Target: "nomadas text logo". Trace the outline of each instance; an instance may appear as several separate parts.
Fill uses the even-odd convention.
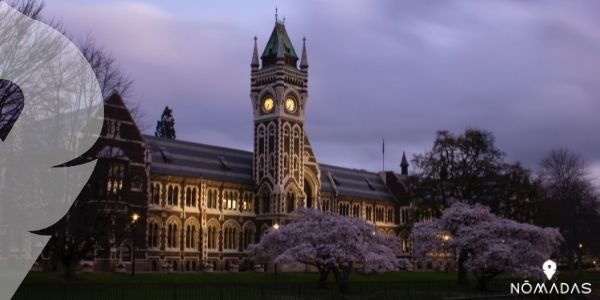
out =
[[[510,293],[520,295],[579,295],[577,294],[586,295],[591,294],[592,290],[591,283],[577,283],[559,282],[557,281],[551,282],[557,270],[557,264],[551,260],[546,260],[542,266],[543,272],[547,278],[547,282],[529,282],[529,280],[525,280],[521,283],[510,283]]]

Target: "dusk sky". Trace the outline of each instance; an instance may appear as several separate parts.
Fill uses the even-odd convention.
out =
[[[262,50],[274,26],[276,5],[297,52],[301,50],[303,35],[307,38],[309,65],[309,100],[305,123],[308,135],[319,162],[377,171],[381,170],[381,139],[386,138],[386,168],[397,170],[403,150],[411,157],[430,148],[436,130],[445,128],[458,134],[468,127],[488,129],[495,134],[497,144],[507,155],[507,161],[519,161],[534,169],[543,155],[552,148],[567,147],[583,155],[597,181],[600,177],[600,46],[600,2],[588,1],[305,1],[213,1],[93,1],[54,0],[46,2],[46,16],[60,19],[77,38],[89,34],[116,58],[123,71],[135,81],[131,102],[141,102],[147,133],[151,134],[164,106],[168,105],[174,109],[178,139],[252,150],[252,112],[249,95],[251,53],[255,34]]]

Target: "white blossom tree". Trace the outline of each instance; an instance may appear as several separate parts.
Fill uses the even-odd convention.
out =
[[[396,257],[395,253],[399,246],[399,240],[393,236],[378,234],[375,227],[360,219],[342,216],[311,209],[302,209],[294,213],[295,221],[281,226],[277,230],[272,229],[266,233],[258,243],[250,247],[250,252],[257,260],[274,259],[275,263],[288,262],[297,262],[314,266],[320,271],[319,288],[326,288],[328,274],[332,272],[341,292],[349,291],[349,278],[353,269],[360,268],[365,272],[381,272],[394,270],[399,267],[400,262]]]
[[[471,271],[475,276],[478,282],[478,288],[485,289],[488,281],[501,273],[506,272],[518,277],[541,279],[544,275],[542,269],[542,263],[556,253],[563,239],[558,230],[554,228],[543,228],[498,217],[490,212],[488,207],[457,202],[442,212],[441,218],[432,221],[416,224],[412,230],[412,234],[415,256],[419,259],[425,259],[433,253],[450,250],[457,254],[460,284],[466,283],[466,271]]]

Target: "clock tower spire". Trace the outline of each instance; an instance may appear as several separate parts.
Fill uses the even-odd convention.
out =
[[[304,129],[304,118],[308,96],[308,77],[305,45],[302,54],[303,60],[299,68],[298,63],[299,58],[291,42],[283,22],[277,21],[261,56],[261,66],[257,60],[256,43],[251,66],[251,90],[250,95],[254,116],[254,153],[253,176],[257,189],[258,202],[257,211],[259,218],[271,220],[273,223],[284,222],[287,215],[300,207],[317,207],[318,192],[320,188],[318,167]]]

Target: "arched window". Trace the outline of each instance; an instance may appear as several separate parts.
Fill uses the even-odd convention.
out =
[[[237,227],[231,224],[227,224],[229,225],[224,226],[223,233],[223,249],[226,250],[237,250],[238,248],[238,244],[239,232]]]
[[[121,160],[112,160],[108,168],[106,187],[107,195],[119,195],[123,189],[127,163]]]
[[[357,217],[356,218],[360,217],[360,205],[358,204],[354,204],[353,206],[352,213],[353,217]]]
[[[178,205],[179,189],[177,186],[168,186],[167,193],[167,205],[172,206],[176,206]]]
[[[151,223],[148,223],[148,247],[151,248],[160,248],[159,242],[160,236],[160,228],[158,224],[153,222],[149,222]]]
[[[287,201],[286,205],[287,213],[290,213],[295,210],[295,194],[292,192],[288,192],[287,195]]]
[[[218,249],[217,239],[218,235],[218,230],[216,225],[212,224],[208,226],[208,230],[207,245],[208,249],[214,250]]]
[[[152,204],[156,205],[160,205],[160,191],[161,187],[159,183],[153,183],[151,186],[151,198]]]
[[[241,210],[246,212],[250,212],[252,211],[254,206],[253,203],[253,194],[251,193],[245,193],[242,195],[242,199]]]
[[[369,221],[373,221],[373,217],[372,215],[373,213],[372,208],[371,206],[367,206],[366,209],[366,219]]]
[[[198,190],[194,189],[192,191],[192,201],[191,205],[192,207],[196,207],[197,191]]]
[[[270,212],[270,194],[268,191],[264,191],[261,196],[261,203],[262,213],[266,214]]]
[[[188,207],[195,207],[196,205],[196,189],[191,187],[187,187],[186,189],[185,196],[185,205]]]
[[[249,245],[254,244],[255,242],[256,229],[252,226],[247,226],[244,228],[243,235],[243,239],[242,250],[246,250],[247,249]]]
[[[213,189],[208,191],[208,200],[207,207],[209,208],[216,209],[218,208],[217,195],[218,191]]]
[[[173,223],[172,223],[167,226],[167,247],[170,248],[177,248],[178,246],[178,228],[177,224]]]
[[[186,231],[185,235],[186,239],[185,245],[187,249],[194,249],[196,246],[196,229],[195,225],[189,225],[186,227]]]
[[[237,191],[225,191],[223,195],[223,207],[224,209],[233,210],[237,210],[237,205],[239,194]]]

